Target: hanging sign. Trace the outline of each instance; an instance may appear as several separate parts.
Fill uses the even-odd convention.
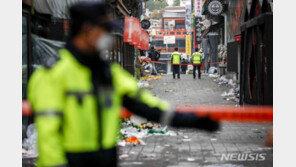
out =
[[[175,37],[176,36],[164,36],[164,40],[163,38],[164,44],[175,44],[175,40],[176,42]]]
[[[132,17],[125,17],[124,26],[124,30],[123,41],[126,42],[131,42],[132,40],[133,25],[133,21],[134,21]]]
[[[191,55],[191,35],[186,35],[186,55]]]
[[[202,6],[202,0],[194,0],[194,8],[195,16],[197,17],[201,17],[202,15],[201,16]]]
[[[224,9],[224,7],[221,1],[219,0],[211,0],[208,4],[207,9],[208,7],[208,12],[212,15],[216,16],[221,15]]]

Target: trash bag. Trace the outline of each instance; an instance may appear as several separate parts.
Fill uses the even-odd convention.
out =
[[[23,153],[26,155],[24,156],[29,157],[37,157],[38,153],[37,148],[37,132],[35,128],[35,124],[30,124],[27,129],[26,135],[27,133],[27,138],[23,140],[22,147],[27,151]]]
[[[65,44],[65,42],[52,40],[47,39],[40,37],[36,35],[32,35],[32,53],[33,55],[32,60],[33,68],[35,69],[39,67],[41,65],[45,64],[46,61],[51,57],[59,58],[58,57],[58,50],[60,50]]]
[[[215,67],[210,67],[209,72],[207,73],[212,74],[217,73],[217,68]]]

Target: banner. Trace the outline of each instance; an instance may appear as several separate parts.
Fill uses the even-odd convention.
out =
[[[186,12],[185,13],[185,28],[186,30],[190,30],[191,28],[191,5],[186,5],[185,8]]]
[[[132,42],[132,37],[133,27],[133,23],[134,19],[130,17],[125,17],[124,26],[124,32],[123,41],[126,42]]]
[[[194,8],[195,16],[197,17],[201,17],[202,15],[201,16],[202,6],[202,0],[194,0]]]
[[[191,55],[191,35],[186,35],[186,55]]]
[[[175,40],[176,42],[175,37],[176,36],[164,36],[164,40],[163,38],[164,44],[175,44]]]

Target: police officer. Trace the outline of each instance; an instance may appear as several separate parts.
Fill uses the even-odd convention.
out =
[[[173,65],[172,64],[173,68],[173,79],[175,79],[175,75],[176,73],[179,80],[180,78],[180,66],[181,58],[181,54],[182,53],[178,52],[178,48],[175,48],[175,53],[174,51],[171,55],[171,62]]]
[[[38,135],[38,149],[39,155],[37,163],[39,167],[49,166],[54,167],[60,167],[64,166],[75,167],[99,166],[100,167],[117,167],[116,139],[120,126],[120,119],[119,114],[122,107],[123,106],[135,114],[146,118],[150,120],[177,127],[191,127],[211,131],[218,130],[219,124],[208,117],[198,117],[193,114],[180,114],[171,109],[168,103],[154,96],[146,90],[142,90],[138,88],[136,79],[117,64],[109,64],[103,55],[104,51],[107,47],[112,45],[110,31],[117,24],[109,16],[106,12],[105,5],[100,2],[79,2],[70,8],[70,12],[72,19],[71,30],[71,36],[65,47],[59,51],[59,59],[55,61],[49,59],[45,65],[34,72],[29,82],[28,91],[28,98],[34,111],[35,122]]]
[[[198,71],[198,77],[200,80],[201,76],[201,71],[200,71],[202,60],[202,55],[199,51],[198,53],[199,49],[197,47],[195,51],[197,51],[193,53],[191,59],[193,66],[193,77],[195,80],[196,76],[196,68]]]

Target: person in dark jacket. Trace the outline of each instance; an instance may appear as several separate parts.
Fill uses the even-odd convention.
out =
[[[152,45],[148,53],[149,54],[149,58],[153,61],[158,61],[160,57],[160,53],[154,49],[154,45],[153,47]],[[151,62],[152,66],[152,75],[157,75],[157,71],[155,66],[155,62]]]
[[[182,63],[181,67],[182,71],[182,74],[186,74],[187,66],[188,65],[183,65],[189,63],[183,58],[181,63]]]

